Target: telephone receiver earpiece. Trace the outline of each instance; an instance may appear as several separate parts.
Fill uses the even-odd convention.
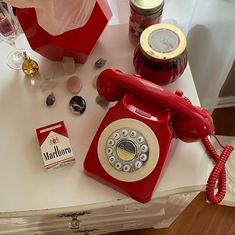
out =
[[[118,81],[116,81],[117,74],[122,74],[121,70],[107,69],[100,73],[97,79],[96,84],[97,90],[100,96],[104,98],[106,101],[110,101],[111,102],[120,100],[122,98],[126,91],[125,88],[118,84]]]
[[[199,140],[205,137],[214,133],[214,126],[212,118],[208,111],[200,107],[193,106],[189,101],[153,83],[142,78],[138,75],[132,75],[124,73],[119,70],[111,69],[106,69],[100,73],[97,79],[97,90],[99,94],[103,98],[108,101],[116,101],[121,99],[126,92],[131,93],[147,101],[152,103],[158,107],[162,107],[163,109],[168,110],[174,113],[174,117],[172,121],[172,125],[174,132],[175,136],[186,142],[191,142]]]

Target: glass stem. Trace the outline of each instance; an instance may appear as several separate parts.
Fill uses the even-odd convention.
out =
[[[11,47],[12,45],[14,49],[16,49],[15,38],[16,37],[10,37],[9,40],[9,44]]]

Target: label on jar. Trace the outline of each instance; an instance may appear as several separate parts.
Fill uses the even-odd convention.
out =
[[[56,168],[72,162],[75,160],[68,136],[67,130],[65,126],[63,121],[56,123],[46,126],[39,128],[36,130],[37,136],[39,142],[43,160],[45,168],[49,169],[50,168]]]
[[[168,53],[174,51],[178,48],[180,40],[176,33],[168,29],[158,29],[152,32],[151,32],[148,38],[148,43],[151,48],[156,51],[162,53]]]

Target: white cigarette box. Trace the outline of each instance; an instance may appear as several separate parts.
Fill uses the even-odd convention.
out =
[[[55,123],[45,126],[36,129],[37,136],[40,147],[45,168],[49,169],[51,168],[55,168],[66,165],[66,164],[74,162],[75,160],[70,142],[68,135],[67,130],[63,121],[62,121]]]

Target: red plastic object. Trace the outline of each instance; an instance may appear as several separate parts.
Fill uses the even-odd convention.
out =
[[[191,142],[199,140],[205,137],[214,133],[214,126],[212,118],[208,111],[200,107],[194,106],[186,99],[175,94],[151,82],[134,75],[126,74],[118,70],[106,69],[99,76],[97,80],[97,89],[99,93],[105,100],[111,101],[120,100],[125,93],[131,93],[141,98],[146,105],[149,104],[159,107],[164,110],[168,110],[174,113],[174,119],[171,124],[174,130],[176,137],[186,142]]]
[[[213,120],[207,111],[199,107],[193,106],[189,101],[185,99],[179,91],[174,94],[151,82],[143,79],[139,76],[126,74],[118,70],[110,69],[105,69],[99,76],[97,80],[97,89],[99,94],[107,101],[115,101],[119,100],[117,104],[110,109],[103,120],[95,136],[89,149],[84,163],[84,167],[87,174],[104,183],[128,195],[138,201],[143,203],[149,201],[159,177],[167,155],[172,138],[176,137],[186,142],[191,142],[199,140],[209,135],[213,134],[214,130]],[[109,127],[113,121],[127,118],[140,121],[150,127],[154,134],[158,142],[160,151],[158,161],[156,167],[145,178],[132,182],[123,181],[111,176],[102,166],[98,155],[99,151],[98,147],[100,138],[103,134],[103,130]]]
[[[223,149],[222,153],[219,154],[215,149],[208,138],[201,139],[206,149],[209,156],[211,156],[215,163],[215,165],[207,181],[206,194],[208,201],[213,204],[217,204],[221,202],[223,199],[226,193],[226,168],[225,170],[226,163],[231,153],[234,149],[233,146],[229,145],[223,146],[218,140],[215,136],[214,136],[219,144],[222,148]],[[217,186],[215,185],[218,185],[218,190],[216,190]]]
[[[111,108],[103,120],[93,140],[88,152],[84,163],[84,167],[86,174],[123,193],[142,203],[146,203],[150,200],[156,184],[158,180],[164,163],[167,156],[167,153],[173,136],[171,131],[169,127],[169,123],[172,115],[168,112],[157,108],[151,103],[143,102],[142,98],[137,98],[127,94],[121,99],[115,107]],[[125,182],[117,179],[111,176],[105,171],[100,162],[97,156],[97,145],[101,134],[105,127],[114,121],[124,118],[129,118],[133,119],[138,120],[146,124],[152,129],[156,136],[158,140],[160,149],[159,159],[157,164],[153,171],[146,177],[140,180],[133,182]],[[144,113],[151,114],[148,118],[147,115],[142,115]],[[137,112],[140,109],[142,113]]]
[[[32,49],[40,54],[45,57],[52,60],[58,61],[62,60],[64,56],[73,57],[77,63],[85,63],[88,57],[112,15],[111,11],[108,4],[106,0],[97,0],[95,6],[91,15],[86,25],[80,28],[68,31],[60,35],[55,36],[50,34],[41,27],[37,22],[35,10],[32,8],[18,8],[16,14],[18,19]]]

